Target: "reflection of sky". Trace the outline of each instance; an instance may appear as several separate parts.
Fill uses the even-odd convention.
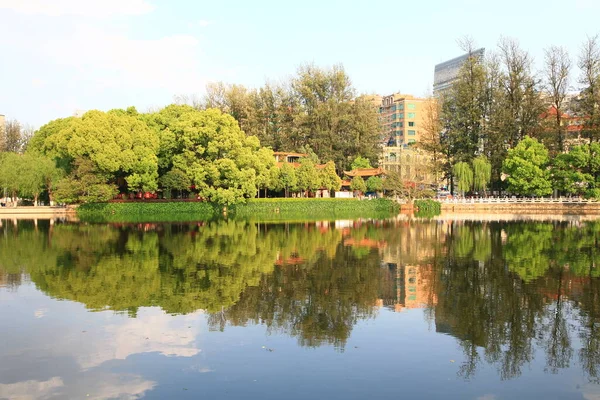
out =
[[[5,360],[0,366],[0,398],[18,399],[51,398],[137,398],[157,384],[136,373],[115,373],[106,368],[107,364],[115,365],[136,354],[155,353],[165,356],[190,357],[200,354],[197,338],[204,319],[200,312],[183,316],[171,316],[156,308],[139,309],[137,319],[109,311],[88,313],[81,304],[64,301],[50,300],[29,285],[24,285],[15,290],[0,290],[0,315],[5,322],[0,329],[2,337],[7,338],[0,345],[0,359]]]
[[[156,308],[141,308],[135,318],[109,311],[89,313],[82,304],[50,299],[28,284],[12,290],[0,289],[0,399],[118,398],[122,399],[147,398],[297,399],[316,398],[340,399],[405,398],[505,399],[536,398],[599,399],[599,387],[585,381],[577,367],[563,370],[557,376],[544,372],[544,353],[538,349],[531,364],[523,367],[521,377],[501,382],[495,365],[481,361],[476,376],[467,381],[457,375],[465,358],[458,339],[436,332],[435,327],[424,318],[423,310],[417,309],[396,313],[380,308],[376,318],[357,322],[342,353],[329,346],[310,348],[298,347],[297,339],[278,332],[268,336],[263,326],[226,327],[224,332],[209,331],[202,312],[181,316],[168,315]]]

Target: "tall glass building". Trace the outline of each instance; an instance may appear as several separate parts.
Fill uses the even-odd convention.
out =
[[[476,57],[479,61],[483,60],[485,49],[481,48],[474,51],[452,59],[439,64],[435,65],[434,76],[434,85],[433,89],[434,95],[437,95],[450,87],[457,78],[461,67],[466,60],[471,56]]]

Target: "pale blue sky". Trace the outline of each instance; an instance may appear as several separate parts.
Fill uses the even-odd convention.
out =
[[[478,45],[494,51],[500,36],[516,37],[523,48],[531,52],[540,68],[544,49],[553,44],[566,47],[575,60],[585,36],[600,33],[600,0],[538,1],[529,0],[496,2],[475,0],[435,1],[346,1],[310,0],[293,2],[269,0],[190,1],[176,0],[0,0],[0,113],[38,127],[52,119],[72,115],[76,109],[108,109],[135,105],[140,111],[169,104],[176,94],[202,93],[206,82],[221,80],[253,87],[260,86],[266,79],[279,80],[291,75],[300,64],[311,61],[322,67],[342,62],[359,92],[387,94],[398,91],[422,96],[431,90],[434,64],[462,54],[455,41],[466,34],[472,36]],[[572,83],[575,87],[578,70],[574,67]]]

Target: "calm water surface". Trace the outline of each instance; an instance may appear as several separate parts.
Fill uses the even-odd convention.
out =
[[[209,399],[367,399],[414,398],[499,399],[531,398],[600,399],[600,222],[542,222],[386,221],[291,224],[261,224],[235,221],[187,224],[89,225],[62,222],[2,220],[0,228],[0,399],[204,398]]]

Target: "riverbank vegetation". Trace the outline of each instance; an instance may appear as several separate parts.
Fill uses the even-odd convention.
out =
[[[544,50],[543,69],[534,71],[534,61],[530,53],[512,39],[502,37],[496,49],[486,49],[485,56],[477,50],[473,41],[468,39],[461,41],[461,47],[468,55],[453,85],[429,102],[430,117],[422,126],[420,141],[417,146],[431,155],[431,169],[434,174],[447,180],[449,189],[455,194],[476,193],[484,196],[491,188],[494,192],[507,191],[515,195],[546,196],[554,193],[565,195],[581,195],[597,198],[600,194],[600,143],[600,36],[596,35],[585,40],[575,60],[564,47],[551,46]],[[579,76],[575,78],[574,65],[579,68]]]
[[[132,202],[90,203],[79,206],[77,210],[78,217],[85,221],[96,222],[108,222],[115,221],[126,222],[149,221],[193,221],[210,220],[224,217],[238,219],[268,221],[332,220],[337,219],[374,218],[386,218],[396,215],[399,210],[399,204],[389,199],[360,200],[356,199],[334,199],[281,198],[277,199],[252,199],[244,203],[225,207],[214,203],[202,202],[176,202],[172,201],[156,202]]]

